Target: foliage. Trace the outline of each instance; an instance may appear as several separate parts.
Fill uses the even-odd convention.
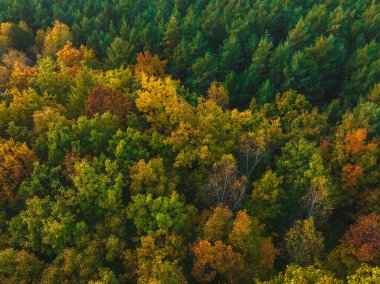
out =
[[[82,1],[0,0],[0,283],[248,283],[378,283],[380,260],[379,226],[380,202],[379,138],[380,128],[380,6],[378,1],[360,0],[288,0],[193,0],[128,0],[118,1],[90,0]]]
[[[322,235],[315,227],[314,221],[312,218],[306,220],[296,221],[295,225],[286,233],[285,240],[286,249],[289,257],[295,263],[302,265],[310,265],[316,260],[321,257],[324,246],[324,239]]]

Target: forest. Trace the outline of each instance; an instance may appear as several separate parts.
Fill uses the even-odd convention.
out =
[[[313,284],[380,284],[380,2],[376,0],[23,0],[0,0],[0,283],[178,284],[192,283]]]

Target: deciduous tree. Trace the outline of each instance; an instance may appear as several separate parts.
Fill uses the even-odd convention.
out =
[[[29,149],[25,143],[18,143],[11,140],[7,141],[3,140],[0,143],[0,204],[8,206],[13,205],[19,198],[17,190],[23,179],[31,173],[33,169],[33,164],[36,160],[36,157],[32,150]]]
[[[314,220],[312,218],[301,221],[299,219],[292,228],[286,233],[285,238],[285,244],[288,256],[294,263],[301,265],[309,265],[320,258],[324,247],[324,239],[322,235],[315,227]]]

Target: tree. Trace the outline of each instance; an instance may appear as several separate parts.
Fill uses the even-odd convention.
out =
[[[273,284],[281,284],[279,283],[288,284],[295,283],[316,284],[320,284],[324,283],[329,284],[342,284],[343,281],[336,279],[333,274],[329,271],[313,266],[302,267],[297,265],[288,265],[284,273],[281,273],[271,281],[261,282],[258,283]]]
[[[182,234],[188,235],[192,232],[184,228],[191,228],[196,214],[196,210],[194,206],[184,204],[186,203],[181,202],[178,193],[174,192],[170,196],[153,198],[152,194],[141,195],[143,194],[138,194],[132,197],[132,201],[128,206],[129,216],[133,221],[139,235],[149,235],[153,237],[157,237],[171,233]]]
[[[207,88],[212,82],[217,80],[218,64],[216,60],[215,55],[210,52],[206,52],[203,56],[197,58],[194,62],[191,67],[192,74],[191,79],[192,86],[200,93],[204,92]]]
[[[334,86],[337,79],[341,77],[340,71],[340,67],[343,63],[346,55],[345,45],[337,39],[332,35],[328,37],[321,36],[316,39],[314,45],[309,47],[305,48],[305,53],[308,58],[317,65],[317,72],[321,74],[320,83],[321,84],[320,89],[321,94],[319,94],[320,97],[325,98],[325,96],[330,94],[334,92]]]
[[[221,56],[221,65],[227,70],[229,70],[236,71],[241,64],[242,60],[242,54],[241,50],[240,43],[236,35],[230,35],[224,42],[222,47]]]
[[[305,194],[302,198],[302,204],[306,209],[306,213],[308,218],[313,217],[316,222],[323,221],[331,214],[333,207],[334,203],[333,192],[333,186],[329,171],[326,168],[323,163],[323,159],[319,153],[313,155],[309,163],[309,170],[305,172],[305,177],[310,178],[310,184]]]
[[[17,25],[12,25],[11,29],[9,31],[9,37],[10,45],[14,48],[21,51],[25,52],[29,52],[35,41],[34,37],[33,32],[27,25],[25,22],[21,22]]]
[[[73,68],[73,72],[77,69],[72,67],[77,67],[77,68],[84,64],[88,61],[93,60],[95,55],[93,51],[86,48],[87,47],[81,46],[79,49],[74,47],[73,46],[71,42],[67,42],[67,44],[62,49],[57,52],[57,62],[66,66],[69,67]]]
[[[308,44],[312,39],[312,29],[310,23],[306,22],[305,20],[301,18],[297,23],[293,29],[289,31],[288,35],[287,42],[292,50],[295,51],[299,50]]]
[[[188,117],[191,113],[191,107],[185,102],[183,98],[178,95],[176,82],[168,77],[163,79],[150,77],[143,75],[141,80],[142,88],[138,92],[138,97],[136,100],[136,106],[140,112],[145,113],[146,119],[155,129],[165,128],[167,132],[170,131],[182,121],[185,121],[184,117]]]
[[[193,106],[186,102],[183,97],[179,95],[179,87],[177,82],[168,77],[164,79],[149,78],[143,75],[142,80],[142,89],[138,91],[138,97],[136,100],[136,105],[139,110],[143,112],[146,119],[159,134],[164,135],[164,144],[170,146],[176,156],[175,167],[190,167],[196,161],[205,166],[210,166],[221,158],[224,153],[231,153],[237,150],[238,144],[237,142],[243,130],[251,121],[251,111],[240,112],[236,110],[229,111],[225,111],[212,100],[199,100],[197,106]],[[213,137],[216,139],[209,139]]]
[[[38,65],[35,76],[32,77],[30,84],[38,93],[42,94],[55,95],[58,102],[62,104],[66,103],[67,99],[67,95],[69,92],[71,83],[74,73],[67,68],[60,68],[55,60],[49,57],[39,57],[38,61]]]
[[[85,116],[80,117],[72,127],[70,134],[76,138],[70,138],[70,146],[73,148],[78,148],[81,154],[98,154],[106,151],[109,141],[116,133],[119,127],[119,119],[116,115],[112,115],[108,112],[105,112],[103,115],[96,114],[91,118],[83,117]]]
[[[245,210],[241,210],[237,214],[233,224],[232,230],[229,236],[229,240],[235,250],[239,252],[243,257],[245,263],[246,271],[244,277],[251,279],[254,277],[261,277],[266,275],[273,267],[275,259],[278,253],[278,249],[274,247],[271,237],[264,237],[264,226],[259,223],[257,219],[249,216]]]
[[[377,182],[375,182],[377,174],[377,156],[378,146],[377,141],[368,138],[368,134],[372,130],[368,120],[372,115],[368,112],[365,118],[360,116],[358,112],[354,113],[356,114],[348,113],[344,115],[342,123],[337,130],[335,140],[335,146],[333,152],[333,163],[340,175],[342,194],[351,203],[357,201],[352,197],[357,197],[360,193],[362,189],[371,188]]]
[[[232,210],[238,209],[241,204],[244,195],[246,184],[246,178],[240,176],[237,167],[236,161],[232,155],[223,155],[220,161],[216,162],[213,166],[212,173],[209,180],[209,185],[212,190],[210,194],[216,204],[222,204],[228,206]]]
[[[348,64],[348,74],[346,77],[343,90],[341,92],[345,94],[346,99],[353,103],[357,102],[359,96],[363,96],[367,94],[372,87],[378,82],[376,78],[378,78],[380,72],[378,67],[379,61],[377,54],[379,53],[380,48],[380,44],[375,41],[373,41],[356,50],[350,59]]]
[[[282,187],[283,177],[279,176],[275,173],[273,171],[269,170],[257,181],[253,183],[252,199],[253,199],[252,209],[257,217],[262,221],[272,220],[280,215],[282,211],[282,202],[285,197],[285,193]]]
[[[113,41],[111,45],[107,48],[107,57],[106,62],[107,66],[111,69],[116,68],[123,66],[126,66],[131,63],[134,50],[134,46],[131,44],[125,41],[119,37],[116,37]]]
[[[247,85],[248,91],[256,91],[263,81],[269,70],[268,65],[272,47],[274,46],[267,34],[266,36],[261,38],[255,51],[252,56],[251,64],[249,67],[247,75],[248,76],[247,81],[248,87]]]
[[[158,241],[151,236],[141,237],[141,246],[137,250],[137,266],[136,271],[138,279],[136,283],[155,283],[159,284],[172,283],[184,284],[188,283],[184,276],[183,269],[181,266],[181,262],[183,261],[185,248],[183,247],[181,238],[175,235],[168,235],[162,243]]]
[[[2,63],[11,70],[13,70],[17,68],[28,68],[31,64],[31,60],[23,53],[17,50],[11,49],[2,57]]]
[[[131,195],[142,194],[150,194],[155,197],[162,196],[170,196],[174,192],[179,181],[178,176],[172,174],[165,169],[162,158],[156,158],[151,160],[147,163],[143,160],[139,161],[130,167],[130,180],[131,178],[130,187]]]
[[[45,244],[43,240],[44,233],[43,228],[43,221],[47,219],[51,213],[52,203],[50,197],[46,196],[42,198],[35,196],[25,201],[25,209],[10,220],[9,226],[10,240],[19,247],[36,253],[51,253],[51,249],[49,245]],[[53,230],[59,228],[59,226],[55,226]],[[62,225],[61,229],[65,229]]]
[[[37,94],[37,92],[31,88],[21,91],[15,89],[11,89],[8,93],[12,98],[12,99],[8,106],[3,109],[2,112],[4,116],[4,120],[0,126],[0,128],[6,128],[11,121],[17,126],[24,126],[31,130],[33,123],[33,119],[32,119],[34,112],[42,109],[45,107],[53,107],[56,103],[53,97],[45,93],[45,94],[41,96]]]
[[[133,128],[128,127],[126,131],[123,131],[119,129],[109,142],[109,147],[108,145],[107,151],[112,154],[115,158],[122,172],[129,174],[129,168],[133,162],[138,161],[142,159],[146,159],[150,156],[149,152],[148,143],[149,138],[147,134]],[[146,178],[144,173],[141,177],[139,173],[138,176],[139,184],[143,184],[143,180]],[[131,168],[141,168],[135,165]],[[131,174],[131,179],[133,179],[133,174]],[[136,187],[140,189],[139,185]],[[145,170],[141,171],[145,173]]]
[[[347,277],[347,283],[350,284],[357,284],[376,283],[380,281],[380,268],[378,267],[371,267],[366,264],[362,264],[356,271],[355,274],[351,275]]]
[[[195,245],[191,249],[195,259],[194,260],[192,271],[193,276],[199,281],[203,283],[208,283],[216,280],[223,281],[227,281],[230,283],[237,283],[241,276],[241,274],[244,270],[244,265],[242,256],[238,253],[234,251],[230,245],[224,245],[221,241],[217,241],[213,244],[206,240],[201,240]],[[235,269],[231,269],[232,266]]]
[[[289,258],[295,263],[303,266],[313,264],[313,262],[319,259],[324,248],[324,239],[321,233],[317,231],[314,224],[314,220],[312,218],[301,221],[301,220],[296,221],[295,225],[286,233],[285,238],[285,244],[287,253]]]
[[[3,54],[4,53],[11,47],[10,36],[9,38],[11,27],[12,29],[12,24],[8,22],[5,22],[0,24],[0,50]]]
[[[274,86],[271,82],[270,80],[265,80],[267,81],[263,82],[257,91],[256,96],[258,101],[262,103],[268,102],[272,101],[275,96],[275,90]]]
[[[228,107],[229,103],[229,95],[227,90],[224,86],[224,85],[218,82],[212,82],[212,83],[207,91],[207,98],[216,102],[216,104],[223,108],[224,108]]]
[[[165,49],[164,52],[167,58],[171,59],[173,56],[174,50],[177,45],[180,41],[180,36],[179,25],[178,14],[174,13],[170,18],[163,36],[162,45]]]
[[[294,141],[288,141],[282,149],[282,153],[276,163],[278,173],[284,176],[284,186],[287,197],[287,202],[284,204],[294,210],[298,205],[300,200],[311,186],[311,177],[306,174],[310,169],[310,164],[314,155],[318,155],[317,153],[318,149],[311,143],[303,139],[296,142]]]
[[[44,48],[43,52],[45,56],[47,56],[54,57],[58,51],[62,49],[67,43],[72,41],[72,35],[68,26],[55,20],[53,28],[47,30],[44,40]]]
[[[358,217],[356,223],[352,225],[344,235],[342,244],[356,257],[361,261],[371,261],[378,260],[380,256],[380,216],[375,214],[370,215]]]
[[[19,198],[17,190],[23,179],[31,173],[33,169],[33,164],[36,160],[34,152],[28,148],[25,143],[20,143],[14,142],[12,139],[7,141],[0,141],[0,205],[12,206]]]
[[[82,114],[85,114],[85,102],[88,97],[88,91],[94,88],[95,84],[95,77],[91,70],[86,67],[82,67],[79,71],[73,83],[72,83],[70,92],[66,106],[67,106],[69,117],[77,117]]]
[[[0,251],[0,281],[5,284],[18,283],[36,283],[40,281],[41,274],[43,269],[43,262],[33,255],[23,250],[16,251],[12,248],[8,248]]]
[[[136,63],[134,67],[134,73],[137,74],[144,73],[149,76],[165,77],[166,73],[166,66],[168,62],[167,60],[159,60],[158,56],[156,55],[152,56],[150,52],[149,51],[145,51],[137,54],[136,61]]]
[[[122,94],[108,87],[104,87],[97,85],[93,90],[89,90],[87,99],[85,102],[85,112],[88,117],[93,117],[96,113],[101,115],[106,112],[119,116],[122,120],[131,110],[131,104],[129,100]]]
[[[285,81],[283,85],[287,89],[294,89],[299,92],[307,95],[307,99],[312,102],[316,102],[321,99],[323,95],[322,86],[322,82],[321,73],[318,72],[318,68],[317,63],[313,62],[307,57],[303,51],[297,51],[292,57],[289,65],[286,66],[284,70]]]
[[[227,208],[219,205],[212,211],[208,219],[203,226],[204,239],[214,242],[218,240],[226,241],[228,237],[228,233],[232,230],[232,219],[233,215],[231,211]]]

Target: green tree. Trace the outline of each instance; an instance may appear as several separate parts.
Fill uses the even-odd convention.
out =
[[[11,248],[8,248],[0,251],[0,281],[5,284],[18,283],[36,283],[40,281],[41,273],[43,269],[43,262],[33,255],[23,250],[18,251]]]
[[[132,198],[132,202],[128,205],[129,216],[133,221],[139,234],[144,235],[148,234],[153,237],[158,237],[170,233],[182,234],[187,235],[192,232],[184,228],[191,228],[197,213],[195,207],[191,205],[187,205],[181,201],[178,193],[174,192],[168,197],[161,197],[153,198],[151,194],[143,195],[139,194],[133,197]]]
[[[236,71],[241,64],[243,58],[239,41],[236,35],[230,35],[224,42],[222,47],[221,56],[221,68],[228,70]]]
[[[279,216],[282,212],[282,203],[285,197],[285,193],[282,187],[283,177],[277,175],[273,171],[269,170],[257,181],[253,183],[252,200],[252,209],[254,213],[261,221],[266,222],[272,220]]]
[[[123,66],[127,66],[127,65],[132,63],[132,57],[134,50],[134,46],[128,42],[125,41],[119,37],[116,37],[112,43],[107,49],[107,56],[106,63],[107,67],[111,69],[116,68]]]
[[[324,247],[324,238],[320,232],[315,228],[314,220],[311,218],[302,221],[298,220],[292,228],[286,233],[285,238],[285,244],[287,253],[292,262],[304,266],[313,264],[317,260],[321,258]]]
[[[69,117],[75,118],[81,115],[84,115],[85,111],[84,105],[86,100],[88,96],[88,91],[92,89],[95,85],[95,79],[90,69],[84,66],[79,72],[72,85],[70,93],[68,97],[67,106]]]
[[[162,44],[164,48],[164,52],[167,58],[172,59],[173,57],[174,51],[176,47],[180,41],[181,36],[179,26],[180,28],[179,21],[179,15],[178,13],[174,13],[170,18],[165,31],[163,35]]]
[[[348,283],[351,284],[357,283],[358,284],[371,283],[376,283],[380,281],[380,268],[378,267],[371,267],[366,264],[362,264],[356,271],[356,273],[352,275],[347,277]]]
[[[281,283],[286,284],[295,283],[316,284],[320,284],[324,283],[329,284],[342,284],[343,281],[336,279],[332,273],[326,270],[319,268],[313,266],[301,267],[297,265],[288,265],[284,273],[281,273],[271,281],[261,282],[258,283],[273,284],[279,284]]]

